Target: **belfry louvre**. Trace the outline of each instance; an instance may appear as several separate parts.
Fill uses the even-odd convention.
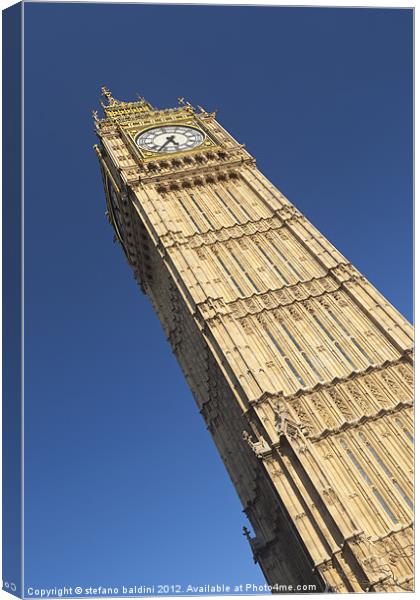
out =
[[[93,113],[99,144],[95,147],[101,167],[109,219],[138,282],[155,309],[254,530],[255,538],[245,529],[253,554],[269,584],[316,584],[319,591],[402,591],[413,589],[413,514],[412,327],[402,316],[259,171],[253,157],[217,122],[216,115],[179,100],[179,107],[159,111],[142,98],[134,102],[120,102],[104,87],[104,119]]]

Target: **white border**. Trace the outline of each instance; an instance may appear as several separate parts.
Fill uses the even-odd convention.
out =
[[[171,0],[162,0],[158,2],[151,0],[144,0],[140,2],[129,0],[122,1],[114,0],[93,0],[89,2],[82,0],[43,0],[44,3],[92,3],[103,4],[107,3],[118,4],[144,4],[215,5],[234,6],[274,6],[312,8],[317,7],[348,8],[373,8],[388,9],[415,8],[415,0],[410,1],[404,0],[383,0],[379,2],[368,0],[343,5],[322,0],[315,3],[303,3],[299,1],[289,0],[288,2],[272,1],[259,2],[258,0],[251,1],[243,0],[232,0],[228,2],[221,0],[212,0],[207,2],[198,0],[185,0],[178,2]],[[24,3],[34,2],[38,0],[25,0],[22,7],[21,24],[22,43],[21,52],[22,93],[21,112],[21,232],[22,239],[21,246],[21,351],[21,372],[22,398],[21,425],[22,441],[21,478],[22,500],[21,522],[22,528],[21,540],[22,578],[22,593],[24,593],[24,504],[24,379],[24,246],[24,89]],[[3,10],[16,3],[10,0],[0,0],[0,8]],[[418,56],[416,44],[414,45],[414,76]],[[1,589],[0,599],[10,599],[11,595]],[[415,152],[415,142],[413,151],[414,165],[414,173],[416,173]],[[232,596],[215,596],[221,599],[231,600]],[[418,127],[414,118],[414,134],[418,133]],[[414,231],[416,230],[417,216],[414,212]],[[309,594],[294,594],[295,597],[307,597]],[[249,596],[234,596],[240,599],[249,600]],[[414,13],[414,35],[416,31],[416,21]],[[0,212],[0,242],[2,221]],[[392,593],[385,596],[390,598],[395,595]],[[417,533],[415,529],[415,538],[417,543]],[[259,596],[265,600],[268,596]],[[416,90],[416,81],[414,77],[414,85]],[[415,575],[418,572],[416,563]],[[343,594],[343,596],[350,596],[350,594]],[[2,305],[0,297],[0,309]],[[0,266],[0,276],[2,271]],[[416,260],[416,251],[414,255]],[[0,325],[0,334],[2,330]]]

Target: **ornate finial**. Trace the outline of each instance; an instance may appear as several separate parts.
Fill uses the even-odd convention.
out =
[[[245,536],[249,543],[251,543],[251,534],[247,527],[245,526],[243,526],[242,531],[243,531],[243,535]]]
[[[274,407],[275,419],[275,427],[276,431],[280,436],[283,432],[284,428],[285,420],[289,415],[289,414],[285,406],[283,401],[278,398],[275,403]]]
[[[185,100],[184,97],[179,97],[178,99],[178,103],[181,105],[185,104]]]
[[[277,399],[273,407],[275,416],[275,421],[274,426],[280,440],[284,435],[295,437],[298,435],[306,437],[310,434],[308,427],[297,420],[291,413],[288,405],[285,403],[284,398],[277,398]]]
[[[99,122],[98,111],[96,110],[92,110],[92,114],[95,122]]]
[[[104,85],[101,89],[101,92],[104,97],[108,100],[108,106],[113,106],[119,103],[118,102],[115,98],[113,98],[111,91],[105,86]]]
[[[252,448],[253,446],[252,437],[245,429],[242,433],[242,437]]]
[[[251,448],[258,458],[261,458],[263,454],[270,451],[271,449],[269,445],[261,434],[259,437],[257,442],[252,442],[252,437],[245,429],[242,433],[242,437],[245,441]]]

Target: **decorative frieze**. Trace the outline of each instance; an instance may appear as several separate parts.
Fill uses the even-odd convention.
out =
[[[199,248],[202,246],[210,246],[217,243],[245,237],[250,238],[255,234],[279,229],[283,226],[276,216],[263,219],[243,224],[238,224],[209,231],[205,233],[200,233],[189,236],[185,236],[180,232],[175,232],[179,235],[175,238],[169,234],[161,240],[169,247],[175,244],[180,245],[188,245],[189,248]]]

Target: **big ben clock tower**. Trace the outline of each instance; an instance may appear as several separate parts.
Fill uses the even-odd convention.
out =
[[[255,538],[245,529],[253,553],[273,591],[305,590],[304,585],[343,592],[412,590],[413,583],[412,516],[413,509],[412,328],[396,309],[357,271],[259,171],[253,157],[216,121],[216,115],[181,101],[179,107],[160,111],[141,98],[134,102],[119,102],[104,87],[104,119],[94,115],[99,144],[95,147],[101,167],[109,220],[140,286],[153,305],[254,530]]]

